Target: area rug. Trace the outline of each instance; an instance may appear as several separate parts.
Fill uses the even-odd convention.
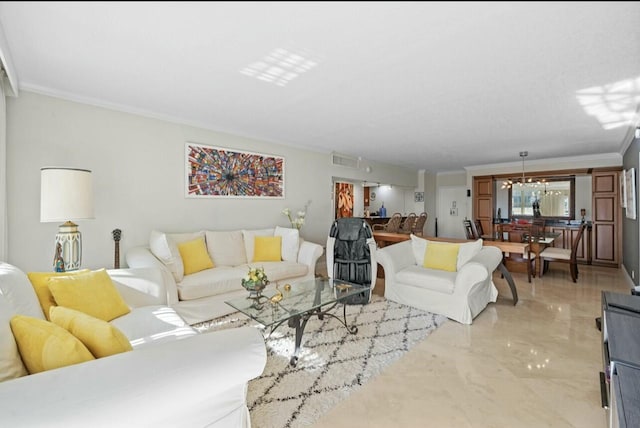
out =
[[[260,329],[265,338],[268,356],[266,367],[262,375],[248,383],[248,403],[253,427],[292,428],[312,425],[318,418],[382,371],[387,366],[397,360],[413,346],[426,337],[445,321],[446,317],[395,303],[374,295],[370,304],[364,305],[347,305],[347,322],[358,327],[358,334],[351,334],[335,319],[326,316],[322,321],[313,316],[307,324],[303,337],[297,365],[293,367],[289,362],[295,346],[295,330],[284,324],[272,333],[239,312],[194,326],[198,331],[211,331],[248,325]],[[342,309],[335,308],[335,315],[342,316]]]

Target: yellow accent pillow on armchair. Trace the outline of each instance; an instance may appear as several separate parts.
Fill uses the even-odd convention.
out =
[[[423,267],[428,268],[453,272],[457,272],[457,261],[460,244],[437,242],[430,241],[427,245],[424,258]]]
[[[105,269],[71,276],[50,277],[48,284],[52,294],[58,306],[74,309],[105,321],[110,321],[118,317],[129,313],[130,309],[122,298]]]
[[[68,331],[82,342],[96,358],[100,358],[132,350],[133,349],[127,337],[118,329],[107,322],[91,316],[79,311],[60,306],[55,306],[50,308],[50,318],[52,322]]]

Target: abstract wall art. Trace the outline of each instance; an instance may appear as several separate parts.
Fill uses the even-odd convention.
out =
[[[353,184],[351,183],[335,182],[335,191],[336,211],[335,218],[353,217],[354,193]]]
[[[277,156],[203,145],[188,142],[185,146],[185,154],[186,196],[195,198],[204,197],[249,198],[285,198],[284,176],[285,158]]]

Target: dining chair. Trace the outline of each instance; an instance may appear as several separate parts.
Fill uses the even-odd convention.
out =
[[[414,224],[412,231],[413,234],[419,236],[423,236],[423,232],[424,226],[428,217],[428,215],[426,212],[422,212],[417,218]]]
[[[511,242],[525,242],[529,244],[525,253],[516,253],[510,252],[506,255],[504,260],[516,263],[526,263],[528,281],[530,284],[532,275],[535,278],[535,254],[532,254],[531,249],[532,240],[531,225],[517,225],[505,224],[499,226],[499,231],[500,239],[504,241],[504,235],[507,234],[507,240]]]
[[[405,220],[402,224],[400,228],[400,233],[403,233],[408,234],[412,233],[413,227],[416,221],[417,217],[418,216],[414,213],[409,213],[411,214],[408,214]]]
[[[547,247],[538,255],[543,264],[542,274],[548,272],[549,262],[557,262],[569,264],[569,269],[573,282],[576,283],[578,276],[577,251],[585,229],[588,225],[586,223],[582,223],[574,240],[571,249],[566,249],[554,247]]]
[[[386,232],[394,233],[398,233],[401,225],[402,217],[401,213],[394,213],[386,224],[373,224],[373,230],[380,230]]]
[[[481,237],[485,235],[481,221],[479,219],[475,219],[474,221],[474,225],[477,233],[479,237]]]
[[[465,219],[464,218],[463,223],[466,239],[476,239],[476,234],[474,226],[471,220]]]

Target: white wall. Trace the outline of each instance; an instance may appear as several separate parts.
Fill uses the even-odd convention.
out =
[[[95,202],[95,220],[77,221],[83,236],[83,268],[113,267],[113,250],[112,229],[122,229],[121,259],[124,266],[124,254],[129,247],[147,244],[150,231],[155,228],[163,231],[226,230],[290,225],[281,211],[286,207],[298,212],[310,199],[306,223],[300,232],[304,238],[324,245],[333,216],[333,176],[411,186],[416,186],[417,171],[372,162],[372,172],[353,171],[331,165],[329,153],[319,153],[106,109],[22,91],[20,97],[7,99],[7,159],[9,247],[7,261],[25,270],[51,270],[57,224],[39,222],[40,168],[44,166],[67,166],[93,170]],[[184,142],[191,142],[285,156],[286,199],[194,199],[184,197]]]

